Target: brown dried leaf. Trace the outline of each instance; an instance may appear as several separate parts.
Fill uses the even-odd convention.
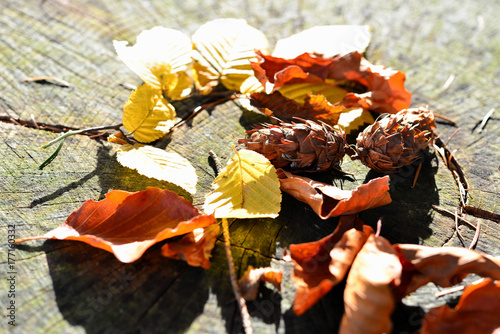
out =
[[[413,270],[405,271],[403,279],[407,284],[401,287],[401,291],[403,295],[409,294],[427,283],[432,282],[440,286],[445,287],[451,286],[461,282],[464,277],[468,274],[473,273],[483,277],[487,277],[498,280],[500,279],[500,257],[495,257],[477,252],[473,250],[457,247],[443,247],[437,248],[418,245],[406,244],[400,244],[393,246],[401,255],[405,260],[411,263]]]
[[[361,248],[368,237],[374,231],[368,226],[363,226],[362,220],[358,219],[354,222],[351,216],[343,216],[334,232],[328,236],[320,240],[312,242],[299,244],[294,244],[290,245],[290,259],[295,265],[291,278],[294,284],[296,290],[296,294],[293,306],[293,310],[296,315],[301,315],[332,289],[337,284],[343,280],[356,255]]]
[[[494,282],[488,279],[481,280],[481,282],[467,286],[459,301],[458,305],[452,310],[447,304],[430,310],[423,320],[421,331],[422,334],[441,334],[452,333],[475,334],[489,334],[500,330],[500,281]]]
[[[160,241],[176,236],[188,233],[197,228],[204,227],[215,223],[215,218],[211,215],[201,215],[198,210],[189,202],[170,191],[157,188],[150,187],[146,190],[132,193],[120,190],[113,190],[107,194],[105,199],[97,202],[88,200],[78,209],[71,214],[62,225],[42,236],[25,238],[16,240],[16,243],[37,239],[77,240],[113,253],[121,262],[128,263],[137,260],[152,245]]]
[[[299,118],[307,120],[312,120],[318,122],[324,122],[330,125],[337,125],[341,113],[345,108],[341,105],[333,105],[327,101],[323,95],[309,95],[304,99],[304,103],[302,104],[283,96],[280,92],[275,91],[270,94],[259,92],[251,95],[251,104],[263,111],[269,116],[273,116],[284,122],[292,122],[295,118]]]
[[[368,183],[359,186],[354,190],[350,191],[340,189],[336,187],[301,176],[297,176],[280,169],[277,171],[281,185],[281,189],[297,199],[310,205],[313,210],[323,219],[341,215],[348,215],[357,213],[361,211],[391,203],[392,200],[389,193],[389,176],[380,177],[369,181]]]
[[[368,334],[391,333],[392,323],[390,317],[396,302],[391,290],[391,283],[398,285],[402,269],[397,253],[388,241],[382,237],[378,237],[372,234],[357,255],[349,273],[344,294],[345,313],[342,318],[339,333],[344,334]]]
[[[258,268],[257,269],[249,265],[243,276],[238,282],[243,297],[247,300],[256,300],[260,283],[261,282],[268,282],[275,286],[279,290],[281,290],[282,273],[281,270],[275,269],[270,267]]]
[[[176,242],[170,242],[162,246],[161,252],[163,256],[174,259],[186,261],[190,266],[200,266],[205,269],[209,269],[211,252],[215,244],[220,231],[219,225],[214,224],[204,228],[198,228],[187,234],[180,240]]]

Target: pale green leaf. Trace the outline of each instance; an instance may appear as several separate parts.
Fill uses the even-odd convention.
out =
[[[202,90],[206,87],[214,87],[219,80],[228,90],[239,91],[242,83],[254,74],[249,62],[258,60],[254,50],[260,50],[264,53],[268,53],[268,43],[267,39],[263,33],[247,24],[246,20],[240,19],[216,19],[205,24],[198,29],[192,37],[192,39],[195,50],[193,57],[195,61],[195,67],[198,80],[197,84]]]
[[[192,45],[188,36],[179,31],[162,27],[155,27],[151,29],[143,31],[137,38],[137,43],[133,46],[127,46],[128,43],[124,41],[113,41],[114,46],[119,58],[147,84],[156,89],[163,91],[168,98],[175,99],[180,99],[185,97],[191,93],[192,81],[188,73],[189,73],[192,60]]]
[[[364,52],[369,44],[371,36],[370,31],[370,27],[365,25],[330,25],[326,26],[316,26],[278,41],[272,56],[290,59],[294,58],[306,52],[321,54],[325,57],[332,57],[338,54],[345,54],[354,51]]]
[[[148,177],[169,182],[179,186],[192,194],[196,193],[197,174],[194,168],[187,159],[174,152],[167,152],[161,149],[145,145],[135,144],[137,145],[124,145],[119,148],[117,154],[117,161],[124,166],[135,170],[139,173]]]
[[[132,133],[135,139],[140,142],[149,143],[162,137],[174,124],[176,113],[174,107],[162,96],[161,91],[154,89],[147,85],[142,85],[132,92],[124,107],[123,120],[123,126]]]
[[[347,135],[353,131],[357,130],[366,125],[374,123],[374,119],[372,115],[369,111],[362,109],[354,109],[340,114],[340,119],[339,117],[338,125],[342,126]]]
[[[268,217],[274,218],[278,216],[280,209],[281,198],[280,183],[273,165],[262,155],[253,151],[242,149],[235,154],[230,160],[228,164],[219,174],[212,185],[213,189],[206,197],[203,210],[207,213],[215,213],[215,218],[245,218]]]

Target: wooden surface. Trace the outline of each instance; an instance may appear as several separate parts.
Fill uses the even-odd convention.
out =
[[[367,24],[372,26],[372,41],[366,56],[372,62],[402,70],[407,74],[407,87],[413,94],[412,106],[427,105],[436,112],[456,120],[460,129],[448,143],[464,170],[471,187],[471,205],[499,213],[500,89],[500,4],[492,1],[410,1],[362,0],[346,2],[318,1],[193,1],[43,0],[8,0],[0,2],[0,115],[80,128],[121,123],[122,106],[131,92],[119,84],[141,82],[116,57],[111,43],[113,39],[133,41],[142,30],[160,25],[192,34],[203,22],[222,17],[241,17],[266,34],[272,46],[279,39],[315,25],[338,24]],[[50,153],[39,149],[40,145],[56,137],[54,133],[0,121],[0,192],[1,249],[0,305],[3,310],[0,331],[9,330],[19,333],[151,333],[155,332],[224,333],[241,332],[239,315],[230,287],[222,242],[218,242],[214,250],[211,269],[207,271],[160,257],[160,245],[153,246],[139,261],[122,265],[113,255],[78,242],[39,241],[19,246],[16,250],[16,327],[9,326],[5,316],[8,303],[7,248],[8,226],[14,226],[16,238],[42,234],[58,225],[87,199],[102,199],[111,188],[136,191],[155,186],[179,190],[169,184],[149,179],[120,166],[116,161],[113,144],[78,136],[68,139],[58,159],[42,171],[36,168]],[[290,265],[278,261],[288,244],[316,240],[335,229],[337,219],[322,221],[309,209],[285,194],[281,214],[277,220],[266,219],[235,221],[231,227],[233,250],[239,275],[251,264],[257,266],[269,265],[284,269],[285,279],[282,293],[266,287],[258,301],[248,303],[255,333],[336,332],[342,313],[342,286],[337,287],[302,317],[295,317],[290,309],[295,294],[289,279]],[[392,242],[417,243],[435,246],[462,245],[454,230],[454,220],[433,210],[431,204],[454,210],[459,202],[457,187],[449,171],[435,155],[428,154],[416,188],[410,190],[412,171],[391,178],[393,204],[360,214],[372,226],[381,215],[384,219],[382,234]],[[245,129],[262,119],[228,102],[200,115],[160,145],[183,155],[195,165],[200,180],[197,195],[186,197],[199,207],[215,175],[206,153],[212,148],[224,162],[232,154],[233,135],[242,136]],[[419,325],[425,310],[454,298],[435,299],[433,286],[426,286],[399,305],[394,317],[396,333],[410,332]],[[497,223],[481,219],[483,227],[476,250],[500,256],[500,229]],[[343,181],[344,188],[352,188],[375,175],[357,163],[346,161],[342,169],[356,174],[357,182]],[[53,76],[69,82],[72,87],[22,82],[25,77]],[[438,133],[445,142],[458,127],[438,123]],[[491,107],[497,110],[480,134],[477,129],[478,124]],[[460,226],[467,247],[475,232],[466,226]],[[183,104],[184,113],[197,106]],[[480,219],[468,216],[476,224]]]

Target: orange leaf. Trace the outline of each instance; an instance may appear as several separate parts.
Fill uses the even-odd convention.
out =
[[[398,285],[402,269],[397,253],[388,241],[382,237],[378,237],[372,234],[357,255],[353,263],[348,276],[344,293],[344,300],[345,312],[342,318],[339,333],[344,334],[366,334],[391,333],[392,323],[390,317],[396,303],[392,292],[391,283]]]
[[[175,242],[170,242],[162,246],[161,252],[163,256],[179,260],[184,260],[191,266],[200,266],[205,269],[209,269],[210,265],[209,257],[214,246],[220,231],[219,225],[214,224],[204,228],[198,228],[187,234],[179,241]]]
[[[15,242],[23,242],[28,240],[41,239],[76,240],[113,253],[121,262],[128,263],[137,260],[151,245],[168,238],[188,233],[197,228],[204,227],[215,223],[215,218],[210,215],[200,215],[199,211],[190,203],[169,190],[162,190],[158,188],[150,187],[143,191],[132,193],[120,190],[113,190],[107,194],[105,199],[100,201],[87,200],[82,206],[71,214],[62,225],[42,236],[19,239]]]
[[[411,263],[413,270],[403,272],[403,281],[408,283],[400,287],[403,295],[409,294],[427,283],[432,282],[440,286],[445,287],[451,286],[461,282],[464,277],[468,274],[473,273],[483,277],[487,277],[500,280],[500,257],[495,257],[477,252],[473,250],[457,247],[442,247],[438,248],[407,244],[399,244],[394,247],[401,255],[405,260]]]
[[[343,86],[351,87],[352,92],[347,94],[343,99],[343,103],[346,108],[362,108],[381,113],[388,113],[392,114],[409,107],[411,100],[411,95],[404,86],[405,76],[404,72],[391,70],[381,66],[373,65],[363,57],[361,53],[355,51],[344,55],[340,55],[330,58],[324,58],[305,53],[293,59],[286,59],[259,54],[263,61],[251,64],[256,76],[265,87],[274,84],[272,89],[277,89],[283,85],[297,83],[311,83],[324,82],[330,79]],[[353,89],[356,85],[361,86]]]
[[[279,290],[281,290],[282,273],[281,270],[276,269],[268,267],[256,269],[249,265],[243,276],[238,282],[243,297],[247,300],[256,300],[260,283],[261,282],[268,282],[272,284]]]
[[[481,282],[467,286],[456,307],[452,309],[447,305],[445,305],[431,309],[424,318],[421,331],[422,334],[443,334],[452,333],[475,334],[490,334],[500,329],[500,282],[493,282],[488,279],[481,280]]]
[[[355,214],[361,211],[391,203],[392,200],[389,193],[389,176],[379,177],[359,186],[355,190],[349,191],[340,189],[336,187],[301,176],[297,176],[280,169],[277,172],[281,185],[281,189],[297,199],[310,205],[313,210],[323,219],[326,219],[334,216]]]
[[[251,104],[263,111],[269,116],[274,116],[284,122],[293,122],[295,117],[307,120],[312,120],[318,122],[322,121],[330,125],[336,125],[341,113],[344,108],[342,105],[333,105],[329,103],[323,95],[308,95],[304,100],[304,105],[293,100],[283,96],[280,92],[276,91],[270,94],[262,93],[255,93],[251,94]]]
[[[354,218],[355,223],[351,216],[342,216],[340,222],[336,229],[332,234],[317,241],[306,243],[290,245],[290,260],[295,264],[291,278],[294,284],[296,290],[296,294],[293,306],[293,310],[296,315],[301,315],[332,289],[337,284],[343,280],[356,255],[363,245],[369,236],[374,231],[368,226],[363,226],[362,220]]]

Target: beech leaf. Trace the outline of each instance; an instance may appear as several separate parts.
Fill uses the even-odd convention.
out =
[[[147,85],[142,85],[130,94],[129,100],[125,103],[123,117],[123,126],[132,133],[135,139],[140,142],[148,143],[156,140],[162,137],[174,124],[176,114],[175,109],[162,95],[161,91],[154,89]]]
[[[270,283],[279,290],[281,290],[282,273],[280,270],[269,267],[261,268],[255,268],[249,265],[247,269],[238,282],[243,297],[247,300],[255,300],[258,294],[258,290],[261,282],[268,282]]]
[[[127,144],[120,147],[117,152],[117,159],[120,164],[126,167],[136,170],[140,174],[153,178],[175,184],[192,194],[196,193],[197,176],[195,168],[191,165],[189,161],[178,154],[174,152],[167,152],[164,150],[147,145],[142,145],[138,144],[132,145]]]
[[[132,262],[140,258],[149,247],[158,242],[172,237],[189,233],[197,228],[201,228],[215,223],[215,218],[211,215],[201,215],[197,209],[190,203],[169,190],[162,190],[158,188],[150,187],[146,190],[133,193],[120,190],[113,190],[107,194],[105,199],[100,201],[88,200],[78,209],[71,214],[63,224],[42,236],[18,239],[17,243],[37,239],[53,239],[82,241],[94,247],[103,249],[112,253],[122,262],[127,263]]]
[[[137,38],[137,43],[133,46],[127,46],[127,41],[112,41],[119,58],[148,85],[155,89],[163,91],[168,98],[175,99],[180,99],[185,97],[191,93],[192,81],[189,75],[189,72],[192,60],[192,48],[191,41],[188,36],[177,30],[160,27],[155,27],[151,29],[143,31]]]
[[[372,234],[358,253],[353,263],[348,276],[344,293],[344,305],[345,312],[342,318],[339,333],[344,334],[369,334],[390,333],[392,328],[390,316],[395,307],[396,302],[391,289],[391,283],[399,284],[402,267],[397,253],[386,239]]]
[[[458,303],[454,309],[451,308],[447,305],[440,306],[432,309],[427,313],[423,320],[421,332],[423,334],[462,333],[486,334],[497,333],[500,328],[500,281],[494,282],[489,279],[484,279],[478,283],[473,283],[466,287]]]
[[[194,67],[196,74],[197,88],[206,94],[210,92],[211,87],[215,87],[219,81],[229,90],[239,91],[243,83],[250,77],[254,75],[250,62],[257,60],[255,50],[261,50],[266,53],[268,49],[268,41],[264,34],[260,31],[252,27],[243,19],[233,19],[228,18],[213,20],[202,25],[193,35],[192,39],[195,50],[193,58],[195,62]],[[250,86],[247,82],[245,90]]]
[[[204,228],[198,228],[187,234],[179,241],[166,243],[161,250],[163,256],[179,260],[184,260],[191,266],[200,266],[205,269],[209,269],[210,265],[209,259],[213,248],[215,244],[220,231],[219,225],[214,224]]]
[[[277,217],[280,210],[281,194],[279,187],[279,182],[274,166],[262,155],[256,152],[250,150],[242,149],[235,154],[230,160],[228,164],[219,174],[212,184],[213,190],[205,197],[204,210],[207,213],[214,213],[216,218],[246,218],[269,217],[273,218]]]
[[[296,290],[296,294],[293,305],[293,310],[296,315],[301,315],[332,289],[336,285],[344,279],[355,257],[369,236],[374,231],[368,226],[364,226],[361,220],[357,219],[357,228],[361,228],[361,230],[349,226],[346,231],[345,223],[342,218],[348,216],[342,216],[338,226],[333,233],[317,241],[299,244],[294,244],[290,245],[290,260],[295,264],[291,278],[294,284]],[[350,216],[347,220],[351,220]]]
[[[294,58],[305,52],[313,54],[320,54],[325,58],[334,56],[338,54],[345,54],[354,51],[364,52],[368,46],[371,38],[370,27],[366,25],[329,25],[325,26],[316,26],[277,41],[275,48],[272,56],[284,58]]]
[[[343,111],[344,107],[340,105],[333,105],[328,102],[323,95],[317,95],[307,94],[302,104],[283,96],[280,92],[276,91],[271,94],[261,93],[253,93],[251,103],[269,116],[273,116],[284,122],[292,122],[299,118],[307,120],[312,120],[319,123],[323,122],[333,126],[337,124],[341,112]]]
[[[351,191],[341,189],[334,186],[313,180],[306,177],[296,176],[279,168],[278,175],[281,185],[281,189],[297,199],[310,205],[316,214],[323,219],[341,215],[348,215],[357,213],[361,211],[391,203],[392,200],[389,193],[389,176],[375,178]]]

